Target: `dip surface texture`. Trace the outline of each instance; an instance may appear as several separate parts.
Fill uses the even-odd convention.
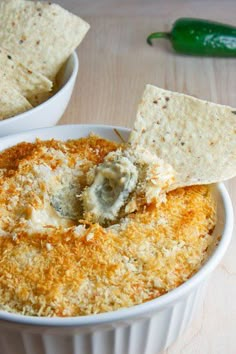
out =
[[[155,298],[177,287],[197,271],[208,256],[207,251],[214,242],[212,233],[216,220],[216,207],[214,199],[208,186],[195,186],[177,189],[167,194],[166,201],[157,207],[151,204],[143,206],[142,210],[129,214],[108,227],[104,227],[84,221],[80,197],[82,191],[86,185],[86,173],[92,167],[102,162],[108,153],[117,149],[118,144],[93,136],[82,139],[64,142],[54,140],[34,143],[22,143],[0,153],[0,309],[27,315],[44,316],[74,316],[101,313],[135,305]]]

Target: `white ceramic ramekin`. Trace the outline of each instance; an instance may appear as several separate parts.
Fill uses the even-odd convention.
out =
[[[71,96],[75,83],[78,72],[79,67],[79,63],[78,58],[75,51],[69,58],[65,64],[63,69],[60,73],[59,78],[59,89],[53,96],[43,103],[23,113],[7,119],[0,121],[0,137],[25,131],[27,130],[45,127],[49,127],[55,125],[59,121],[63,114],[70,100]]]
[[[214,186],[214,190],[218,199],[218,213],[217,225],[214,231],[215,235],[222,235],[221,240],[209,259],[195,275],[176,289],[156,299],[137,306],[108,313],[70,318],[50,318],[23,316],[0,311],[0,354],[156,354],[170,345],[188,326],[200,299],[204,292],[204,285],[210,274],[221,260],[230,242],[233,228],[233,211],[230,199],[226,189],[223,184]],[[91,132],[96,133],[103,137],[114,140],[119,139],[113,127],[92,125],[70,125],[66,126],[60,126],[32,131],[0,139],[0,151],[21,141],[33,141],[37,136],[43,140],[52,138],[64,140],[86,136]],[[120,134],[126,139],[128,135],[128,129],[116,127]]]

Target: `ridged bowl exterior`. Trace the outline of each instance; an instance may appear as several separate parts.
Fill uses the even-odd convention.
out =
[[[0,353],[3,354],[156,354],[173,343],[176,339],[188,326],[204,292],[204,282],[185,296],[172,304],[161,310],[122,321],[112,322],[100,325],[83,327],[75,326],[69,327],[51,327],[22,325],[0,321]]]

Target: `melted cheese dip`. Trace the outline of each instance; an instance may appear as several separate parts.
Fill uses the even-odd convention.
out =
[[[166,201],[157,207],[151,204],[143,206],[141,210],[129,214],[108,227],[90,223],[84,219],[80,196],[86,184],[86,173],[92,167],[102,162],[108,153],[117,149],[118,145],[95,136],[82,139],[64,142],[56,141],[38,141],[34,143],[22,143],[5,151],[0,154],[0,309],[27,315],[44,316],[77,316],[111,311],[141,303],[156,298],[183,283],[199,269],[207,256],[207,250],[213,242],[212,231],[216,221],[216,206],[208,186],[196,186],[178,189],[167,194]]]

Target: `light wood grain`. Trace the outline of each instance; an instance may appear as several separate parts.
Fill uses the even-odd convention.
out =
[[[220,103],[236,106],[236,59],[219,59],[190,57],[177,55],[172,52],[169,43],[163,40],[158,41],[152,49],[145,42],[147,34],[157,30],[169,30],[174,19],[184,16],[201,17],[236,24],[236,1],[202,0],[141,1],[129,0],[125,1],[93,0],[60,0],[63,6],[86,19],[91,25],[91,29],[78,51],[80,63],[79,75],[74,93],[69,106],[60,124],[75,123],[91,123],[112,124],[131,127],[135,118],[137,105],[146,83],[152,83],[164,88],[175,90]],[[233,240],[230,247],[221,264],[213,274],[209,282],[206,296],[188,331],[171,347],[162,354],[236,354],[236,238],[233,234]],[[236,203],[236,179],[227,183],[234,206]]]

